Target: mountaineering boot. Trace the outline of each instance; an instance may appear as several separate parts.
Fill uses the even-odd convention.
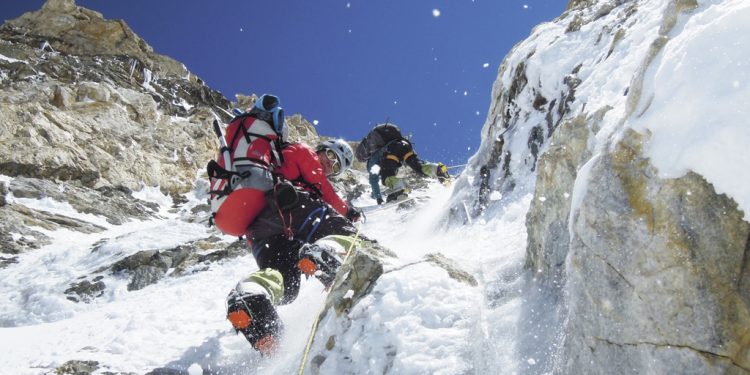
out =
[[[231,323],[237,332],[241,332],[254,348],[264,355],[269,355],[274,353],[277,347],[280,334],[283,327],[280,319],[271,302],[265,293],[244,293],[236,290],[232,290],[227,298],[227,318]]]
[[[387,195],[385,202],[387,203],[397,201],[406,198],[408,195],[408,189],[400,189],[402,190],[395,191]]]
[[[316,276],[324,285],[327,289],[333,283],[337,269],[341,266],[342,261],[336,253],[336,249],[326,244],[320,244],[315,243],[311,244],[306,244],[301,247],[299,256],[298,267],[302,272],[308,276]]]
[[[411,190],[406,184],[404,180],[395,176],[389,176],[384,180],[384,185],[388,187],[390,193],[386,197],[385,202],[387,203],[395,201],[401,199],[405,198]]]

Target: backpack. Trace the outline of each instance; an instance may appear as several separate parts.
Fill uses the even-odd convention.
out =
[[[376,151],[383,147],[388,143],[394,140],[403,139],[401,132],[397,125],[388,123],[376,125],[367,135],[366,135],[358,145],[355,152],[355,155],[358,161],[363,162],[367,161]]]
[[[223,144],[218,158],[209,162],[207,168],[210,184],[210,199],[213,224],[223,233],[241,237],[262,210],[267,206],[266,193],[274,189],[276,182],[273,172],[281,163],[280,141],[279,136],[269,122],[260,119],[253,112],[243,113],[232,119],[227,127],[226,138],[222,137],[218,122],[214,121],[214,129]]]

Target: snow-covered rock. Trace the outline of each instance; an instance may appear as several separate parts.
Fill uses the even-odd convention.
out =
[[[747,373],[750,369],[750,293],[750,223],[750,184],[743,174],[750,164],[745,151],[750,142],[746,102],[750,49],[740,47],[748,30],[750,7],[747,2],[728,0],[668,0],[660,1],[571,1],[568,10],[556,21],[537,26],[528,39],[518,44],[503,62],[494,88],[490,114],[482,131],[482,145],[459,182],[454,199],[453,223],[491,216],[512,197],[494,201],[488,198],[496,191],[506,197],[534,191],[526,222],[528,230],[526,304],[528,322],[520,327],[519,343],[535,361],[522,363],[529,372],[580,373]],[[471,210],[457,209],[467,203]]]

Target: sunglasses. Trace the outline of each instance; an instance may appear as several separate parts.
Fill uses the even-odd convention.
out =
[[[336,174],[340,172],[341,168],[340,160],[339,159],[335,152],[330,149],[326,149],[325,152],[326,157],[330,162],[331,169],[333,174]]]

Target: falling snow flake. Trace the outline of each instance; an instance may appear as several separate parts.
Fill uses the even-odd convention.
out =
[[[441,13],[439,9],[433,9],[432,12],[433,17],[437,18],[438,17],[442,14]]]
[[[483,68],[487,68],[491,65],[488,63],[484,63],[483,66]]]
[[[319,123],[319,121],[317,120],[313,120],[312,123],[317,126]]]

